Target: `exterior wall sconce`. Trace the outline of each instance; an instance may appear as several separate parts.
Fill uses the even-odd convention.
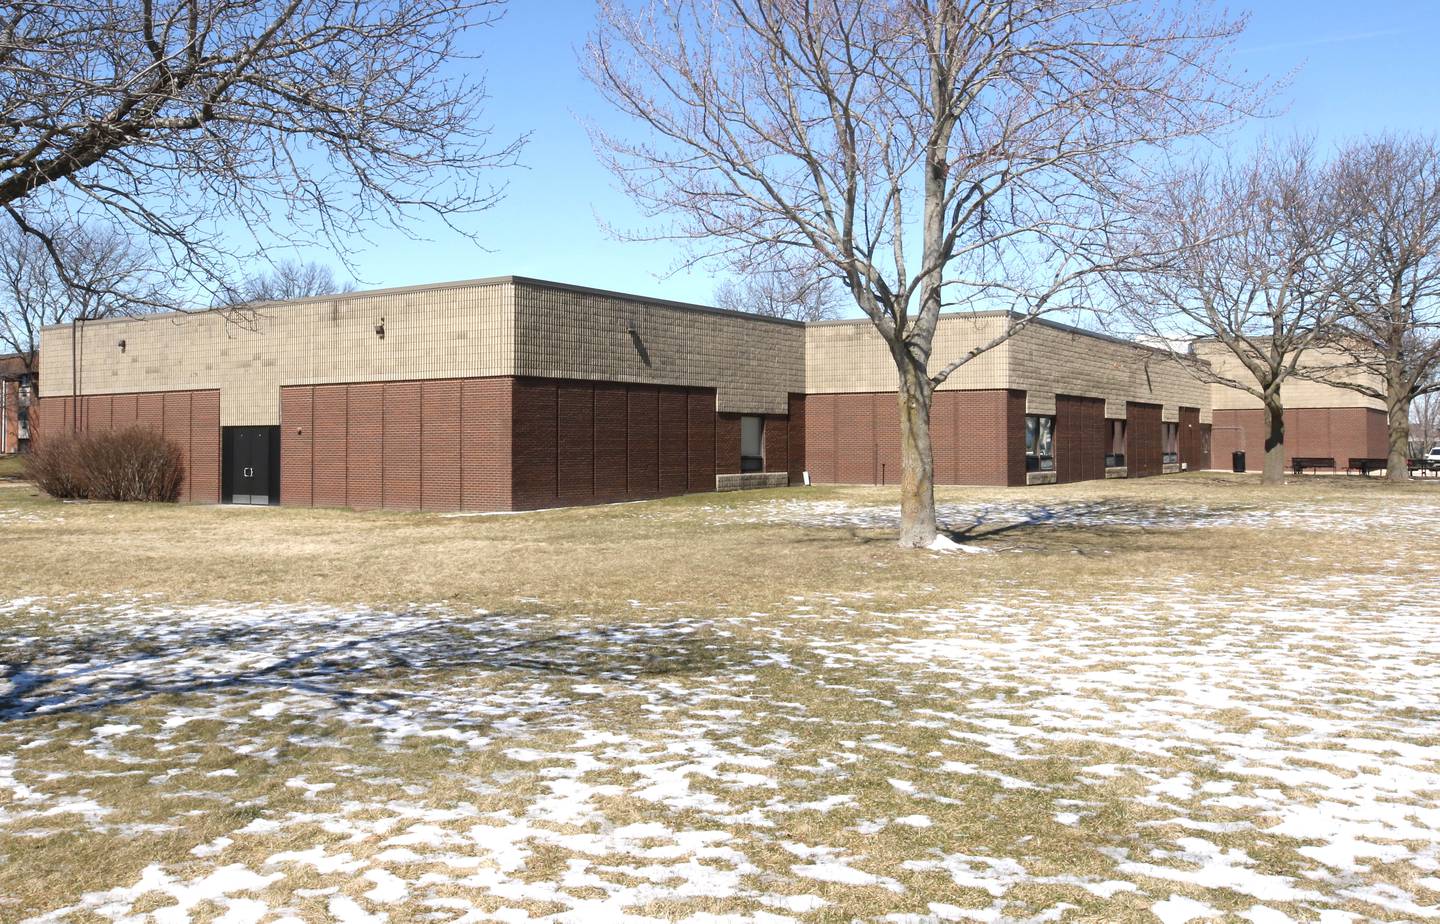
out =
[[[120,339],[117,345],[119,349],[122,354],[126,352],[127,346],[127,341],[124,339]]]
[[[375,326],[374,331],[378,338],[383,340],[385,336],[385,324],[383,316]]]

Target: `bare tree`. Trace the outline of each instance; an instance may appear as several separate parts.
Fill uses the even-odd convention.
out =
[[[40,331],[44,326],[111,317],[132,315],[175,307],[175,289],[170,275],[160,269],[156,257],[115,229],[96,225],[73,227],[63,231],[46,227],[46,237],[53,241],[67,278],[63,277],[42,239],[26,234],[13,225],[0,225],[0,351],[20,354],[27,372],[35,372]]]
[[[336,294],[354,291],[354,284],[350,281],[339,281],[330,267],[320,263],[283,260],[276,263],[271,271],[250,275],[240,285],[236,294],[239,304],[252,304],[269,301],[279,301]]]
[[[1417,397],[1440,388],[1440,146],[1435,138],[1389,136],[1345,145],[1336,156],[1335,182],[1347,214],[1344,229],[1354,283],[1343,292],[1343,314],[1328,344],[1344,360],[1301,371],[1309,377],[1385,402],[1388,430],[1388,479],[1406,481],[1410,433],[1410,406]]]
[[[1337,294],[1345,287],[1342,224],[1330,173],[1316,163],[1312,143],[1298,139],[1279,146],[1262,146],[1252,158],[1179,168],[1135,231],[1154,257],[1134,264],[1132,272],[1111,277],[1125,321],[1153,342],[1166,344],[1175,355],[1192,342],[1215,360],[1214,365],[1188,364],[1201,379],[1244,391],[1258,399],[1264,410],[1264,483],[1284,483],[1284,406],[1281,387],[1295,375],[1303,357],[1325,338],[1338,315]]]
[[[828,278],[808,260],[799,260],[792,256],[759,266],[740,263],[734,268],[740,280],[727,280],[717,287],[714,298],[718,307],[770,317],[810,322],[837,318],[842,315],[843,296],[833,278]]]
[[[60,243],[45,230],[64,218],[103,217],[152,239],[214,294],[222,292],[230,267],[244,260],[221,230],[238,224],[296,244],[322,239],[343,256],[365,227],[378,220],[401,228],[401,217],[422,210],[447,220],[494,204],[500,191],[486,183],[491,168],[512,163],[519,141],[492,149],[478,117],[484,86],[455,69],[461,35],[496,18],[501,0],[69,0],[61,3],[20,0],[0,10],[0,204],[14,224],[43,242],[64,273]]]
[[[1228,79],[1222,56],[1244,24],[1192,4],[1155,6],[1123,0],[697,0],[601,0],[598,31],[587,48],[587,74],[605,96],[639,125],[638,139],[596,129],[593,137],[627,190],[648,213],[673,219],[653,235],[689,241],[696,260],[717,256],[763,263],[777,252],[804,251],[842,283],[886,343],[897,369],[902,456],[900,545],[923,548],[937,539],[929,419],[933,391],[961,366],[1042,315],[1085,302],[1085,282],[1117,261],[1109,246],[1125,200],[1141,187],[1145,155],[1155,146],[1220,128],[1250,106],[1256,90]],[[993,341],[931,369],[932,340],[943,307],[1013,311],[1008,329]]]

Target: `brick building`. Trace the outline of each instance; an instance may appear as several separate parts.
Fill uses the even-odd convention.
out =
[[[37,364],[32,356],[18,354],[0,355],[0,456],[21,452],[28,446],[30,438],[30,409],[35,398],[36,372]]]
[[[186,500],[439,510],[507,510],[636,499],[729,488],[813,482],[880,483],[899,481],[900,464],[894,369],[883,343],[866,320],[805,324],[516,277],[504,277],[267,304],[243,319],[212,312],[90,322],[82,327],[72,355],[70,326],[44,330],[39,432],[148,424],[175,438],[187,457]],[[936,394],[932,420],[938,482],[1016,485],[1153,474],[1209,466],[1212,388],[1154,350],[1055,324],[1038,323],[961,368]],[[937,333],[933,360],[943,362],[991,339],[1006,321],[1001,315],[945,316]]]
[[[1341,467],[1351,458],[1386,458],[1388,451],[1388,422],[1384,404],[1357,391],[1294,377],[1282,384],[1281,396],[1285,409],[1285,462],[1288,467],[1295,456],[1333,458]],[[1263,457],[1265,433],[1263,405],[1259,398],[1244,391],[1216,385],[1212,389],[1215,460],[1228,460],[1233,450],[1244,450],[1257,466]],[[1219,373],[1237,381],[1245,381],[1246,371],[1234,354],[1216,343],[1200,342],[1194,351]],[[1316,348],[1302,355],[1300,367],[1332,369],[1343,364],[1346,357]]]

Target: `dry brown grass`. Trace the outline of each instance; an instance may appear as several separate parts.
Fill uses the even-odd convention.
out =
[[[19,481],[24,479],[24,457],[17,454],[0,455],[0,482],[9,481]]]
[[[1077,579],[1098,583],[1143,574],[1206,573],[1223,578],[1272,566],[1305,567],[1306,557],[1327,574],[1347,558],[1345,536],[1320,532],[1273,534],[1264,541],[1215,541],[1224,530],[1149,531],[1126,528],[979,527],[969,539],[980,547],[1021,549],[1031,554],[945,558],[899,551],[885,531],[860,529],[825,530],[755,524],[713,526],[711,512],[742,511],[774,499],[836,500],[865,504],[893,504],[894,488],[820,488],[696,495],[664,501],[505,515],[449,517],[425,513],[149,505],[58,504],[23,488],[2,496],[23,518],[4,525],[15,540],[0,578],[0,596],[114,593],[161,594],[173,600],[253,599],[397,605],[417,601],[483,605],[540,595],[551,605],[603,608],[634,600],[759,608],[787,596],[856,591],[947,599],[1042,574],[1059,587]],[[1272,492],[1245,477],[1201,474],[1028,489],[941,488],[940,502],[1095,503],[1138,510],[1199,503],[1221,510],[1317,503],[1384,504],[1399,496],[1433,504],[1440,485],[1418,484],[1395,489],[1370,479],[1313,477]]]

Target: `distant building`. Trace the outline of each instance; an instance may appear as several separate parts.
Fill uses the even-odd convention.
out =
[[[1286,466],[1295,456],[1332,458],[1343,468],[1350,458],[1386,458],[1388,451],[1388,424],[1384,403],[1353,390],[1292,376],[1282,383],[1281,394],[1284,410]],[[1245,391],[1216,384],[1212,388],[1214,458],[1217,464],[1227,464],[1233,451],[1245,451],[1252,468],[1259,465],[1264,453],[1264,411],[1260,399]],[[1210,364],[1218,374],[1242,382],[1249,374],[1234,354],[1218,343],[1202,342],[1196,344],[1196,355]],[[1314,348],[1301,356],[1300,368],[1334,367],[1344,362],[1342,356]]]
[[[898,483],[901,470],[895,368],[868,319],[807,324],[517,277],[504,277],[263,304],[243,325],[218,312],[93,321],[82,326],[73,364],[70,325],[45,329],[40,433],[143,423],[171,435],[186,452],[189,475],[183,498],[194,501],[450,510],[526,509],[794,483]],[[1150,475],[1211,467],[1212,388],[1161,351],[1042,320],[962,367],[937,391],[931,417],[937,483],[1019,485]],[[992,339],[1007,323],[999,313],[944,316],[936,333],[932,369]]]
[[[18,354],[0,355],[0,455],[17,453],[27,448],[31,438],[30,415],[36,395],[37,376],[34,370],[38,363],[26,361],[27,357]]]

